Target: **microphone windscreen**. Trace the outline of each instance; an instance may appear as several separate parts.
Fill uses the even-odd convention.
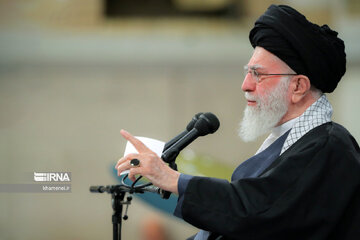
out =
[[[196,122],[197,122],[199,118],[199,117],[204,113],[200,112],[195,115],[194,116],[187,126],[186,129],[188,132],[192,130],[193,129]]]
[[[202,136],[207,135],[207,134],[216,132],[220,125],[220,123],[218,119],[213,113],[208,112],[201,115],[200,114],[199,120],[195,123],[194,128],[196,128],[199,134],[199,136]]]

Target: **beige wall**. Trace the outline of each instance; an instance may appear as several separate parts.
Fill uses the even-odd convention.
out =
[[[111,208],[109,195],[89,194],[88,189],[89,185],[116,184],[116,179],[111,175],[110,168],[123,153],[125,142],[119,135],[119,129],[124,128],[135,134],[151,137],[166,141],[181,131],[196,112],[211,111],[219,117],[221,125],[217,133],[198,140],[191,145],[196,152],[212,156],[229,165],[235,166],[253,154],[262,140],[246,144],[239,140],[235,132],[245,104],[241,90],[243,66],[251,55],[252,50],[247,39],[247,32],[251,26],[242,23],[195,20],[189,21],[178,20],[149,22],[140,19],[131,21],[105,22],[100,16],[99,1],[53,1],[0,1],[0,112],[0,183],[28,183],[34,171],[68,171],[72,173],[72,194],[0,193],[0,239],[70,239],[111,239]],[[359,113],[354,106],[359,102],[358,57],[350,48],[348,72],[335,93],[328,95],[335,108],[334,119],[343,124],[360,140]],[[135,199],[129,210],[130,219],[123,225],[123,239],[139,239],[139,229],[143,216],[157,215],[164,221],[172,239],[183,239],[197,230],[176,218],[163,215],[147,205]],[[346,34],[346,29],[341,29],[347,37],[346,44],[355,41]]]

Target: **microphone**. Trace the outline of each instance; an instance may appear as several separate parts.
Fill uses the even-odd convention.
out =
[[[165,162],[169,163],[169,166],[176,170],[177,168],[175,162],[176,158],[182,149],[183,149],[198,137],[200,136],[204,136],[210,133],[214,133],[219,128],[220,124],[218,119],[213,113],[208,112],[203,114],[198,113],[198,114],[194,116],[198,116],[198,120],[195,123],[192,129],[184,135],[177,141],[170,146],[163,152],[161,157]],[[172,193],[161,189],[159,191],[163,199],[168,199]],[[200,116],[197,115],[200,114]]]
[[[105,186],[90,186],[90,192],[97,193],[102,193],[106,191],[107,190]]]
[[[143,188],[144,191],[149,192],[161,194],[161,189],[159,187],[151,186],[147,186]]]
[[[183,136],[177,141],[169,147],[163,152],[161,157],[165,162],[170,163],[174,161],[182,149],[183,149],[193,141],[200,136],[205,136],[205,135],[214,133],[220,127],[220,123],[217,117],[212,113],[208,112],[206,113],[200,114],[192,129]]]
[[[165,144],[163,152],[164,151],[165,151],[169,148],[180,139],[184,136],[190,131],[192,130],[195,124],[198,120],[200,116],[201,115],[204,113],[200,112],[193,116],[193,117],[189,123],[188,124],[185,130],[169,141]]]

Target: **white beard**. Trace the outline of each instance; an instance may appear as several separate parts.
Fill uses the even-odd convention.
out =
[[[263,96],[256,96],[252,95],[251,96],[249,92],[245,92],[245,98],[252,101],[256,101],[257,104],[254,106],[246,106],[244,112],[244,116],[241,122],[240,121],[239,135],[242,140],[246,142],[253,141],[258,137],[264,134],[269,132],[277,125],[288,109],[287,91],[289,86],[289,82],[288,78],[283,78],[274,89],[270,91],[267,95]]]

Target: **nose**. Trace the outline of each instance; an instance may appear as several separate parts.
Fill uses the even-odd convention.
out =
[[[249,73],[248,72],[245,76],[245,77],[242,84],[242,90],[245,92],[251,92],[255,90],[256,86],[256,83],[253,78],[252,80],[252,75]]]

